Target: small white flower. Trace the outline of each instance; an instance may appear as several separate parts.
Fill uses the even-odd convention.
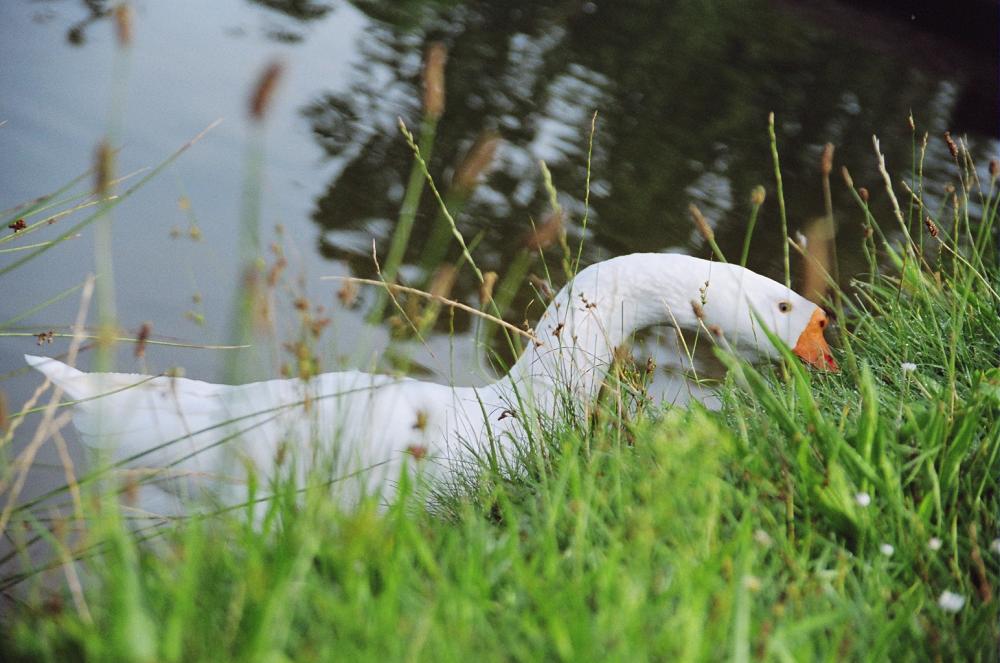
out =
[[[916,363],[908,362],[904,362],[899,366],[904,374],[909,373],[916,371],[917,367]]]
[[[946,590],[940,594],[937,605],[947,612],[955,613],[962,609],[966,600],[965,596]]]
[[[928,540],[927,547],[932,551],[937,551],[941,549],[942,545],[942,540],[937,537],[933,537]]]
[[[990,547],[992,551],[996,554],[1000,555],[1000,538],[995,538],[991,543]]]
[[[891,557],[894,553],[894,548],[891,544],[887,543],[882,543],[879,547],[880,552],[887,557]]]
[[[760,545],[764,547],[770,547],[773,542],[771,537],[765,530],[761,529],[757,529],[754,533],[753,537],[756,542]]]
[[[871,503],[871,496],[866,492],[858,492],[855,496],[855,500],[858,505],[862,507],[868,507]]]

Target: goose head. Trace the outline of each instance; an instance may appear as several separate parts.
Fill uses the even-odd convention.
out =
[[[713,262],[681,254],[644,254],[622,256],[599,262],[581,271],[552,301],[535,328],[538,341],[523,354],[511,372],[514,380],[529,380],[543,391],[555,383],[567,385],[576,393],[585,397],[595,395],[602,381],[602,368],[610,364],[614,350],[640,329],[667,324],[684,331],[707,331],[750,362],[777,359],[782,355],[765,333],[765,328],[811,367],[826,370],[838,369],[823,334],[829,318],[821,308],[780,283],[737,265]]]
[[[722,335],[735,350],[752,360],[771,360],[780,358],[780,351],[762,331],[764,326],[805,363],[818,370],[835,371],[839,369],[823,334],[830,321],[828,314],[821,307],[776,281],[739,266],[709,263],[705,284],[699,288],[699,299],[692,306],[708,329]]]

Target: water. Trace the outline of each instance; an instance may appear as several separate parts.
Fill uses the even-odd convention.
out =
[[[120,174],[154,165],[217,118],[224,123],[114,212],[114,264],[120,324],[133,333],[147,320],[161,337],[200,343],[225,343],[237,273],[237,235],[250,140],[246,105],[254,81],[266,64],[280,59],[285,72],[266,123],[261,216],[267,242],[280,240],[313,302],[324,306],[332,321],[322,336],[327,363],[388,370],[404,355],[435,380],[476,385],[490,374],[468,315],[442,320],[425,342],[391,342],[392,323],[364,323],[374,293],[364,292],[358,309],[344,309],[323,275],[373,276],[372,241],[385,257],[413,159],[396,126],[401,116],[413,130],[419,127],[421,59],[426,43],[438,39],[448,46],[446,111],[439,124],[430,169],[446,193],[456,168],[478,138],[501,136],[495,156],[456,219],[481,268],[505,274],[535,224],[550,212],[538,161],[546,162],[568,216],[568,241],[574,251],[583,239],[583,262],[635,251],[710,252],[688,218],[688,203],[699,204],[727,256],[740,254],[753,186],[763,184],[769,191],[749,256],[752,269],[782,279],[782,250],[767,129],[768,112],[775,112],[791,232],[824,214],[818,159],[826,141],[836,144],[834,192],[841,274],[846,278],[866,269],[860,250],[862,218],[837,173],[847,165],[858,185],[869,188],[879,220],[892,223],[875,165],[870,137],[877,132],[895,177],[905,178],[914,151],[907,115],[932,136],[924,166],[928,198],[935,209],[955,174],[941,132],[967,137],[980,166],[998,153],[996,47],[976,34],[941,34],[942,21],[861,11],[848,4],[657,2],[365,2],[194,0],[137,3],[131,56],[118,58],[107,3],[65,1],[0,3],[0,208],[52,191],[88,167],[97,142],[120,113]],[[83,280],[93,269],[93,233],[89,231],[5,277],[0,319],[5,319]],[[122,349],[119,369],[157,371],[179,364],[191,378],[220,379],[222,352],[152,347],[141,361]],[[419,267],[438,209],[425,193],[402,275],[419,285],[429,273]],[[66,340],[39,349],[32,338],[0,339],[0,373],[20,369],[24,352],[62,353]],[[24,321],[26,330],[62,329],[73,320],[78,302],[70,298]],[[17,375],[2,384],[15,411],[38,382],[34,375]],[[590,122],[599,111],[593,151],[590,207],[586,232],[582,229]],[[541,313],[524,285],[508,318],[518,324]],[[468,267],[458,273],[453,297],[475,304],[477,283]],[[294,316],[282,317],[277,336],[295,337]],[[289,356],[276,344],[272,373]],[[548,249],[557,282],[560,251]],[[441,252],[450,260],[459,255],[452,241]],[[189,237],[193,218],[201,241]],[[0,255],[0,267],[20,256]]]

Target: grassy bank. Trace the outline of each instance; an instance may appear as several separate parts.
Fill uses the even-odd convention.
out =
[[[83,495],[78,514],[47,522],[40,511],[15,511],[8,532],[17,542],[38,535],[73,563],[47,573],[13,578],[2,642],[6,660],[112,660],[135,661],[254,660],[788,660],[994,660],[998,644],[1000,420],[1000,270],[997,257],[995,176],[981,183],[956,159],[956,195],[936,214],[916,200],[909,212],[879,223],[867,207],[867,192],[858,192],[858,209],[841,213],[869,229],[859,240],[872,255],[873,273],[859,278],[840,299],[838,374],[814,374],[792,359],[776,367],[754,368],[722,355],[729,368],[720,412],[662,409],[656,403],[623,415],[612,386],[598,416],[587,422],[562,422],[518,463],[531,470],[514,480],[485,472],[427,509],[405,487],[386,510],[371,501],[353,512],[340,512],[322,487],[298,495],[292,482],[282,482],[261,526],[245,509],[179,520],[152,533],[126,525],[115,500]]]

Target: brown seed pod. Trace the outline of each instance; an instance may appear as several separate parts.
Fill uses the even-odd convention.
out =
[[[992,158],[989,163],[988,171],[991,177],[995,179],[1000,171],[1000,161],[996,158]]]
[[[864,187],[860,187],[858,190],[859,195],[864,202],[868,203],[870,199],[870,194],[868,189]]]
[[[766,189],[761,185],[757,185],[752,189],[750,199],[752,205],[760,207],[765,202],[766,196]]]

